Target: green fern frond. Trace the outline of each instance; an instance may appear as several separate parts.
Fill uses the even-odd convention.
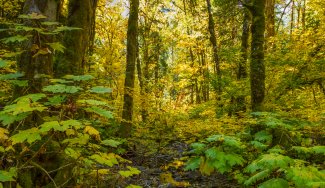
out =
[[[312,166],[309,166],[305,167],[293,167],[288,170],[286,174],[287,179],[288,179],[294,182],[297,188],[298,187],[308,187],[308,183],[310,185],[315,183],[324,182],[325,182],[325,174],[320,171],[318,171],[318,169]]]
[[[257,187],[259,188],[289,188],[289,182],[287,180],[280,178],[274,178],[269,180],[268,180],[262,183]]]
[[[254,140],[261,142],[272,142],[272,135],[266,131],[265,130],[257,132],[254,136]]]
[[[278,145],[275,146],[267,151],[269,152],[267,153],[275,153],[282,154],[286,153],[285,150],[284,150]]]
[[[256,174],[251,177],[246,181],[245,181],[244,185],[248,186],[251,185],[255,184],[256,182],[264,179],[270,176],[271,172],[269,169],[265,169],[267,170],[264,170]]]
[[[265,154],[260,157],[252,163],[246,168],[247,171],[252,173],[256,171],[258,169],[268,169],[273,170],[278,168],[282,168],[282,169],[286,168],[291,164],[294,162],[290,157],[274,153],[270,153],[272,154]]]
[[[314,153],[319,154],[325,155],[325,146],[315,146],[310,149],[314,152]]]

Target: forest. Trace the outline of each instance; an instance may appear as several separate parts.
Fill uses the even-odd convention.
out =
[[[0,0],[0,188],[62,188],[66,187],[83,188],[152,188],[192,187],[203,188],[250,188],[325,188],[325,0]]]

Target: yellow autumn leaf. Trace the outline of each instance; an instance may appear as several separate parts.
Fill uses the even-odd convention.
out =
[[[1,128],[0,129],[0,140],[7,140],[8,138],[7,134],[9,134],[9,131],[7,129]]]
[[[94,127],[90,126],[86,126],[84,130],[84,133],[86,133],[90,135],[90,136],[94,136],[96,140],[100,140],[100,135],[99,131],[97,131]]]

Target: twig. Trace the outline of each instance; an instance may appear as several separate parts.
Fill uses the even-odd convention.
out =
[[[36,163],[32,161],[30,161],[30,165],[31,164],[43,171],[45,174],[46,172],[46,174],[53,183],[56,188],[58,188],[58,187],[55,182],[54,180],[50,175],[43,167]]]
[[[292,0],[290,0],[288,4],[285,5],[287,6],[285,6],[280,18],[278,22],[278,24],[276,32],[278,32],[280,25],[281,22],[287,8],[292,2]]]
[[[67,164],[56,169],[48,172],[50,174],[54,172],[58,171],[64,168],[73,164],[75,163],[70,163],[68,164]]]

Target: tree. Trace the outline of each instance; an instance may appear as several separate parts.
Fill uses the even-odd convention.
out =
[[[32,38],[23,44],[23,49],[26,50],[22,53],[18,62],[18,71],[22,72],[25,74],[24,78],[29,81],[30,93],[40,92],[42,87],[45,85],[48,80],[41,76],[44,75],[53,76],[53,53],[43,44],[51,42],[54,38],[44,35],[40,35],[36,33],[38,31],[34,31]],[[26,0],[24,5],[23,12],[25,14],[29,14],[34,13],[46,16],[46,21],[56,21],[58,17],[59,1],[53,0]],[[33,27],[37,23],[27,20],[25,24]],[[19,90],[17,94],[20,95],[20,91]],[[36,50],[30,50],[34,48]]]
[[[266,22],[266,38],[272,37],[275,36],[275,0],[266,0],[265,10]]]
[[[55,71],[56,75],[61,76],[67,74],[83,74],[87,65],[88,67],[88,61],[87,57],[88,53],[92,51],[94,39],[95,20],[95,16],[97,4],[98,0],[69,0],[68,9],[67,26],[70,27],[80,28],[80,30],[65,33],[63,41],[63,46],[67,47],[64,53],[57,59],[56,64]]]
[[[260,111],[264,109],[262,107],[265,95],[265,76],[264,53],[264,43],[265,21],[264,11],[265,9],[265,0],[254,0],[251,6],[248,6],[250,11],[252,15],[252,25],[251,31],[252,35],[251,48],[251,53],[250,74],[251,96],[251,103],[253,111]]]
[[[241,39],[241,60],[240,60],[237,72],[237,79],[238,81],[242,81],[246,79],[247,77],[247,70],[246,66],[248,58],[249,38],[250,34],[249,30],[250,26],[251,18],[250,14],[248,10],[244,9],[243,12],[242,34]],[[245,102],[245,98],[244,96],[240,96],[236,98],[237,106],[238,106],[236,110],[237,111],[245,111],[246,109]]]
[[[120,133],[122,137],[129,137],[131,133],[132,126],[133,108],[134,101],[133,97],[134,89],[135,74],[135,70],[137,55],[137,46],[138,26],[139,4],[139,0],[130,0],[130,6],[128,23],[127,40],[127,53],[126,68],[124,88],[124,100],[122,116],[122,120],[120,129]]]
[[[218,53],[217,41],[215,31],[215,26],[212,13],[210,0],[206,0],[208,13],[209,20],[208,25],[208,27],[210,35],[210,41],[212,45],[213,49],[213,56],[214,66],[214,70],[217,76],[217,98],[220,99],[221,91],[222,93],[221,84],[221,75],[219,58]]]

